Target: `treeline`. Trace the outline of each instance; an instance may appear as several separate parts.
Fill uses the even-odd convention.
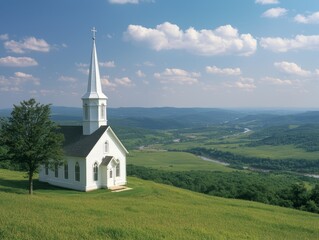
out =
[[[281,145],[293,145],[296,147],[301,148],[307,151],[311,152],[315,151],[319,151],[319,124],[307,124],[292,128],[288,125],[282,126],[277,126],[264,129],[250,135],[250,139],[255,139],[259,138],[260,139],[249,144],[249,146],[272,145],[276,146]]]
[[[247,173],[233,172],[229,173],[202,171],[176,172],[170,172],[142,167],[133,165],[127,165],[127,175],[134,176],[147,180],[151,180],[156,182],[170,185],[210,195],[218,196],[222,197],[247,200],[260,202],[268,204],[292,208],[317,213],[319,213],[319,186],[318,182],[312,189],[308,189],[303,182],[301,178],[291,175],[270,174],[256,173]]]
[[[304,173],[311,173],[319,171],[319,158],[316,160],[294,159],[278,159],[274,160],[269,158],[264,158],[252,157],[240,155],[225,151],[221,151],[216,149],[210,149],[201,147],[192,148],[187,150],[186,151],[194,154],[211,158],[231,164],[232,167],[237,168],[241,168],[245,165],[253,168],[269,170],[292,171]]]

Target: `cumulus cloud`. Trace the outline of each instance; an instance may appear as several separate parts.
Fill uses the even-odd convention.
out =
[[[160,80],[161,83],[175,83],[183,85],[190,85],[198,83],[198,78],[200,77],[200,73],[193,72],[189,72],[182,69],[171,68],[167,68],[161,73],[155,73],[154,76],[156,79]]]
[[[121,78],[116,78],[115,80],[116,84],[128,87],[133,86],[134,84],[131,79],[128,78],[128,77],[125,77]]]
[[[89,64],[81,63],[75,63],[76,66],[78,71],[85,75],[88,75],[89,73]]]
[[[254,79],[250,78],[247,78],[241,77],[239,80],[232,84],[226,83],[225,85],[226,87],[235,88],[242,90],[249,91],[253,91],[256,87]]]
[[[262,17],[271,18],[276,18],[286,15],[288,11],[287,9],[278,7],[279,8],[272,8],[266,11],[262,14]]]
[[[297,35],[296,37],[291,39],[285,38],[275,37],[277,38],[261,38],[260,43],[261,47],[276,52],[286,52],[292,50],[299,50],[303,49],[304,50],[319,49],[319,35],[309,35],[311,36],[303,35]]]
[[[206,66],[206,72],[209,73],[223,75],[232,76],[241,75],[241,69],[239,68],[219,68],[215,66]]]
[[[279,4],[279,1],[277,0],[256,0],[255,3],[263,5],[272,4]]]
[[[9,35],[7,34],[0,34],[0,40],[8,40],[9,39]]]
[[[13,81],[15,84],[15,85],[19,85],[26,82],[31,82],[35,85],[40,85],[40,83],[39,79],[30,74],[25,73],[21,72],[15,72],[14,75],[14,77],[12,77]]]
[[[284,62],[275,62],[274,65],[276,68],[285,73],[306,77],[311,75],[311,72],[303,69],[299,66],[296,63],[283,61]]]
[[[98,64],[102,67],[110,68],[114,68],[115,66],[115,65],[114,61],[108,61],[106,62],[101,62]]]
[[[109,80],[109,76],[107,75],[103,75],[105,76],[101,76],[101,82],[102,86],[104,86],[108,88],[108,89],[113,91],[114,89],[115,91],[116,86],[117,85]]]
[[[28,37],[23,40],[18,42],[13,40],[8,41],[4,42],[4,47],[8,50],[15,53],[24,53],[27,51],[50,52],[50,46],[45,40],[41,39],[37,39],[34,37]]]
[[[140,70],[139,69],[136,73],[137,76],[140,77],[145,77],[146,76],[145,73]]]
[[[308,24],[318,24],[319,22],[319,12],[314,12],[316,13],[313,13],[307,16],[299,14],[294,17],[294,21],[299,23]]]
[[[21,72],[15,72],[13,76],[7,77],[0,75],[0,91],[5,92],[19,92],[23,90],[23,84],[28,83],[30,83],[34,85],[40,85],[40,83],[39,79],[30,74],[25,73]]]
[[[292,80],[284,79],[270,77],[266,77],[262,79],[262,81],[272,85],[292,85],[293,83],[293,81]]]
[[[73,77],[67,76],[61,75],[63,76],[61,76],[57,79],[60,81],[69,82],[73,83],[77,81],[77,79]]]
[[[229,25],[221,26],[216,29],[212,30],[205,29],[197,30],[191,27],[184,31],[180,29],[177,25],[167,22],[164,23],[156,26],[156,28],[148,28],[138,25],[129,25],[125,34],[126,39],[137,42],[144,43],[156,51],[167,50],[185,50],[194,54],[210,56],[217,55],[226,55],[233,54],[237,55],[248,56],[256,52],[257,42],[251,34],[239,34],[237,29]]]
[[[8,57],[0,58],[0,66],[15,67],[25,67],[36,66],[39,64],[33,58],[27,57],[18,57],[6,56]]]

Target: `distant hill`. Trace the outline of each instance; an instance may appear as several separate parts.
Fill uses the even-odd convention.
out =
[[[253,129],[279,125],[296,124],[312,124],[319,123],[319,111],[304,112],[283,110],[285,111],[273,110],[231,110],[212,108],[183,108],[163,107],[153,108],[131,107],[125,107],[123,108],[108,108],[108,118],[111,125],[131,127],[136,127],[148,129],[170,129],[187,128],[208,126],[223,123],[236,124]],[[81,124],[82,118],[82,108],[66,107],[52,106],[52,119],[62,124]],[[11,109],[0,109],[0,116],[10,117]]]
[[[202,239],[318,239],[319,233],[319,215],[295,210],[246,201],[214,197],[131,177],[128,178],[128,185],[132,190],[116,193],[103,189],[86,193],[63,189],[35,181],[35,194],[31,198],[27,193],[27,180],[23,177],[23,173],[0,169],[0,197],[1,201],[0,216],[0,238],[4,240],[19,239],[127,239],[137,240],[182,239],[189,240]]]

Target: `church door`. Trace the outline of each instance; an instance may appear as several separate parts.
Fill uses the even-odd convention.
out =
[[[109,172],[109,176],[108,180],[109,182],[108,186],[115,186],[115,169],[112,167]]]

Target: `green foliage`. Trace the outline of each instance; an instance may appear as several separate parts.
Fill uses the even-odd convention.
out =
[[[0,169],[0,238],[4,240],[20,239],[18,240],[31,239],[129,239],[137,240],[182,239],[189,240],[200,239],[317,239],[319,232],[319,220],[318,215],[259,203],[215,197],[197,193],[131,177],[127,179],[132,190],[116,193],[105,190],[99,190],[85,193],[53,187],[35,180],[35,192],[33,196],[25,195],[27,184],[21,173]]]
[[[27,172],[29,179],[29,193],[32,194],[32,181],[34,173],[36,172],[41,164],[56,163],[62,163],[62,158],[63,154],[62,149],[63,135],[58,133],[57,132],[57,125],[50,120],[50,105],[43,105],[37,102],[33,99],[21,102],[19,106],[15,106],[8,120],[3,122],[2,128],[0,133],[3,145],[7,151],[6,156],[10,161],[19,166],[20,169]]]
[[[276,145],[274,146],[283,145],[289,145],[291,144],[299,148],[305,149],[307,151],[319,151],[319,124],[306,124],[292,128],[288,125],[272,127],[261,130],[251,135],[251,139],[262,138],[249,144],[250,146],[271,145]]]
[[[281,174],[248,173],[242,172],[217,172],[199,171],[177,172],[171,172],[132,165],[128,165],[127,171],[129,176],[136,176],[146,180],[152,180],[157,182],[175,186],[206,194],[223,197],[241,199],[260,202],[268,204],[290,207],[303,210],[316,212],[319,206],[319,202],[315,202],[318,192],[318,186],[314,187],[310,192],[303,184],[300,184],[301,178],[293,175]]]

